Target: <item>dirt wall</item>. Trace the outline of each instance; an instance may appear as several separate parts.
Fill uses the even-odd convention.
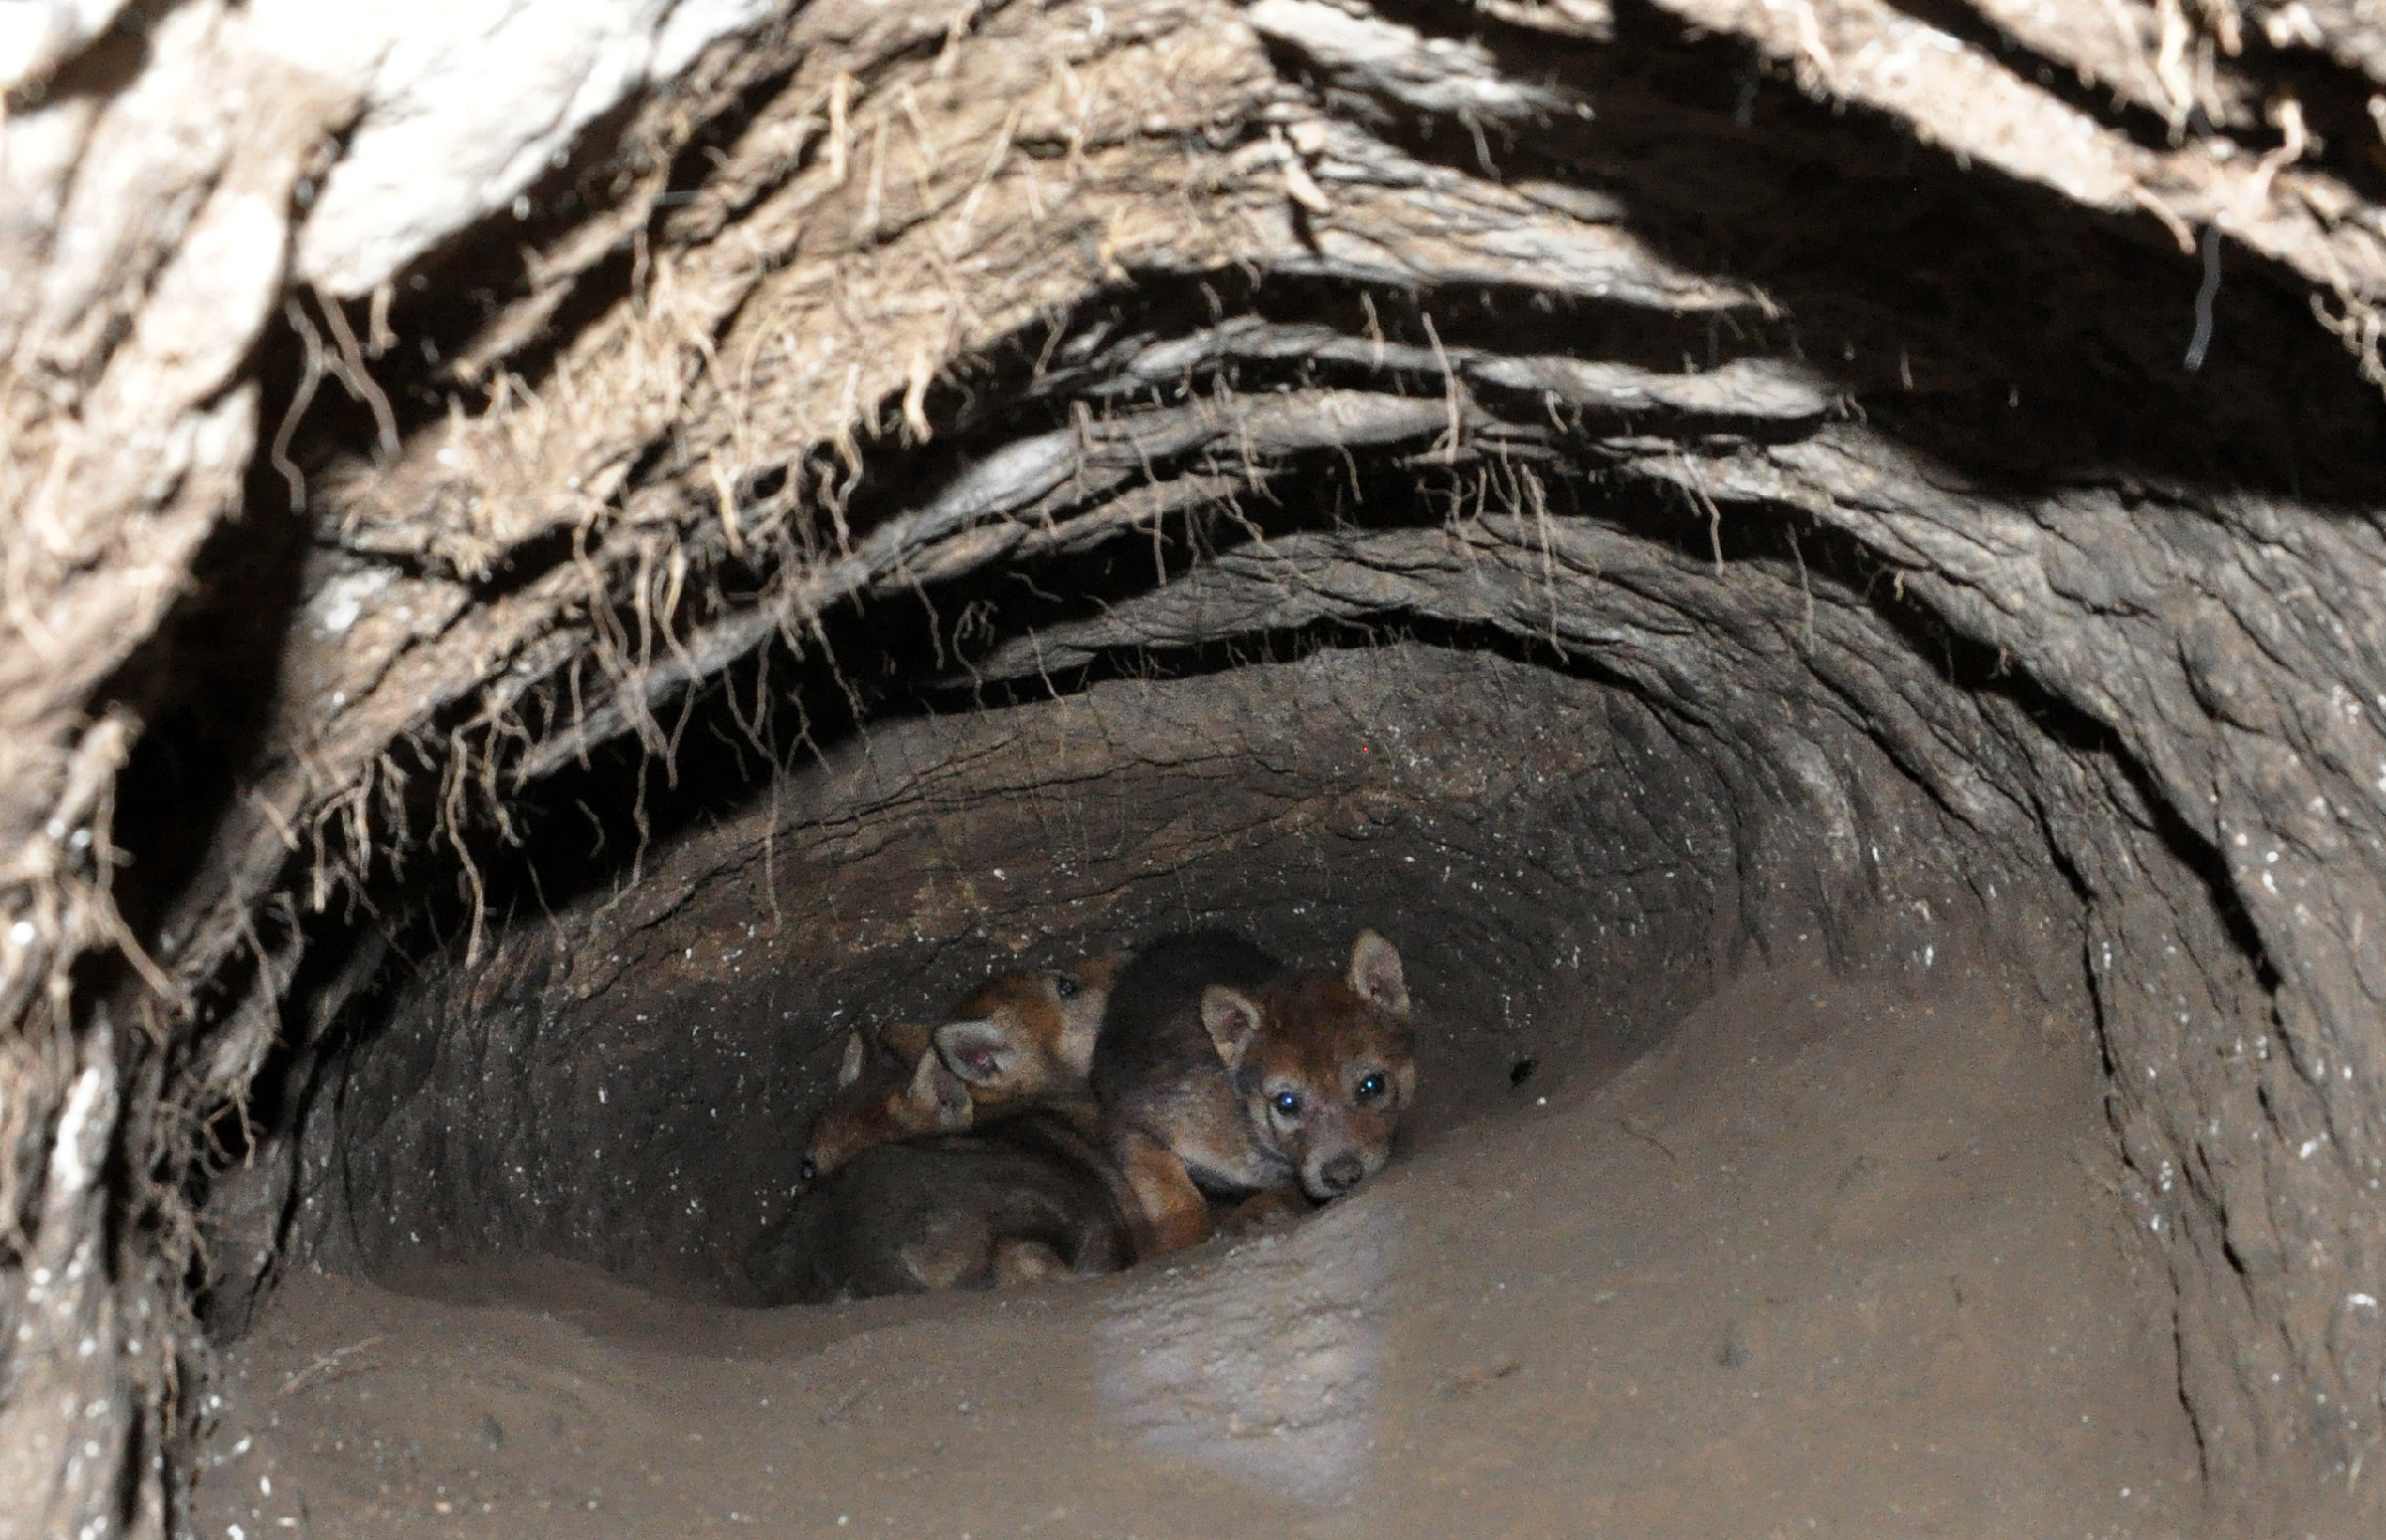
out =
[[[1175,679],[1117,680],[1057,701],[884,724],[723,820],[657,847],[630,888],[621,877],[515,920],[476,967],[434,955],[356,1039],[307,1135],[306,1217],[286,1260],[391,1276],[507,1252],[569,1257],[649,1286],[734,1300],[747,1289],[735,1261],[791,1195],[801,1141],[853,1027],[933,1018],[992,969],[1097,953],[1177,928],[1225,924],[1266,938],[1284,954],[1331,963],[1363,925],[1393,937],[1428,1011],[1419,1061],[1430,1095],[1414,1138],[1508,1110],[1516,1065],[1534,1060],[1535,1090],[1598,1085],[1632,1061],[1731,973],[1785,947],[1928,971],[1941,957],[2036,953],[2054,994],[2072,985],[2080,920],[2063,895],[1974,847],[1963,871],[1943,818],[1868,745],[1841,743],[1860,771],[1768,786],[1764,805],[1684,744],[1685,727],[1613,684],[1491,652],[1388,641]],[[1856,804],[1893,821],[1901,854],[1858,861],[1829,892],[1828,818]],[[2031,919],[1986,939],[1974,883],[2000,881],[2002,914]]]

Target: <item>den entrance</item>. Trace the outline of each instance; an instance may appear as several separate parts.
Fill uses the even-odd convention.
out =
[[[1064,693],[891,714],[749,784],[759,747],[733,738],[690,760],[678,826],[606,853],[584,818],[578,891],[489,873],[476,939],[469,905],[357,1015],[307,1122],[293,1254],[239,1347],[200,1494],[209,1523],[361,1535],[497,1525],[512,1533],[1681,1533],[1776,1529],[2156,1533],[2194,1492],[2195,1462],[2139,1252],[2111,1217],[2091,1015],[2064,963],[2078,922],[2020,874],[1933,867],[1930,806],[1879,753],[1843,737],[1827,780],[1754,782],[1722,736],[1544,645],[1376,630],[1281,636],[1242,658],[1177,658]],[[1362,925],[1396,941],[1418,1005],[1421,1102],[1388,1171],[1297,1225],[1219,1240],[1102,1281],[762,1309],[738,1261],[795,1199],[802,1131],[831,1090],[849,1027],[931,1015],[1000,968],[1059,962],[1207,924],[1236,927],[1302,964],[1334,966]],[[1906,841],[1844,866],[1831,806]]]

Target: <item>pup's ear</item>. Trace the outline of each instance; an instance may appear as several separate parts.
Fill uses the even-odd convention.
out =
[[[881,1045],[893,1054],[907,1071],[913,1068],[925,1057],[931,1055],[932,1037],[928,1028],[913,1022],[900,1022],[883,1027],[879,1033]]]
[[[841,1090],[853,1084],[862,1074],[868,1055],[868,1044],[859,1030],[849,1033],[837,1079],[837,1087]]]
[[[943,1131],[959,1131],[969,1127],[973,1116],[973,1103],[966,1085],[943,1064],[936,1053],[929,1052],[922,1055],[907,1092],[908,1099],[919,1109],[930,1115],[935,1127]]]
[[[1261,1025],[1261,1011],[1255,1003],[1229,986],[1214,983],[1205,990],[1201,1005],[1202,1020],[1222,1060],[1230,1072],[1238,1069]]]
[[[1410,1011],[1410,999],[1404,978],[1402,962],[1392,943],[1370,929],[1360,933],[1353,949],[1348,978],[1353,989],[1393,1015],[1406,1019]]]
[[[957,1077],[972,1086],[993,1087],[1010,1084],[1017,1075],[1025,1049],[1018,1024],[1001,1016],[948,1022],[935,1029],[936,1056]]]

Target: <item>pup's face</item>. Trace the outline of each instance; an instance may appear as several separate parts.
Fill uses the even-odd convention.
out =
[[[1416,1080],[1407,996],[1396,953],[1374,933],[1362,935],[1350,976],[1296,975],[1272,982],[1251,999],[1217,986],[1204,995],[1203,1015],[1241,1092],[1253,1134],[1296,1171],[1304,1193],[1320,1202],[1342,1195],[1386,1165],[1401,1116],[1414,1100]]]
[[[954,1019],[936,1029],[936,1049],[945,1066],[967,1085],[981,1106],[1082,1090],[1112,978],[1113,960],[1106,957],[1068,969],[1024,971],[997,975],[955,1009]]]
[[[1302,1190],[1320,1203],[1344,1194],[1387,1164],[1400,1117],[1415,1097],[1415,1070],[1407,1026],[1336,979],[1303,980],[1266,1003],[1268,1020],[1255,1039],[1236,1078],[1255,1133],[1298,1172]]]
[[[963,1131],[973,1123],[974,1108],[968,1089],[940,1063],[924,1028],[908,1023],[893,1025],[874,1037],[856,1031],[849,1038],[836,1090],[811,1126],[799,1170],[800,1180],[807,1186],[837,1169],[867,1148],[925,1134]]]

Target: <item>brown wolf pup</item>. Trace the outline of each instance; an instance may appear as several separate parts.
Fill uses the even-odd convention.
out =
[[[799,1175],[806,1185],[837,1170],[863,1149],[921,1135],[963,1132],[992,1112],[1085,1097],[1085,1074],[1108,994],[1114,961],[1105,957],[1068,969],[1017,971],[994,976],[954,1009],[954,1018],[933,1029],[901,1022],[871,1037],[857,1031],[849,1038],[836,1092],[811,1126]]]
[[[1021,971],[996,975],[955,1008],[950,1019],[933,1030],[937,1053],[947,1069],[966,1084],[980,1115],[998,1109],[1084,1096],[1088,1072],[1118,959],[1105,956],[1068,970]]]
[[[797,1201],[784,1220],[759,1238],[746,1256],[746,1272],[766,1303],[777,1304],[1002,1284],[1065,1273],[1091,1275],[1116,1271],[1131,1258],[1130,1241],[1103,1151],[1065,1113],[1032,1109],[974,1134],[924,1138],[866,1148]]]
[[[1291,972],[1247,940],[1219,931],[1166,938],[1142,949],[1117,976],[1091,1068],[1091,1086],[1108,1122],[1111,1155],[1133,1199],[1137,1252],[1145,1258],[1199,1243],[1213,1232],[1204,1193],[1223,1198],[1254,1194],[1327,1201],[1350,1190],[1386,1163],[1397,1122],[1416,1093],[1409,1002],[1398,951],[1368,930],[1357,938],[1347,974]]]
[[[812,1123],[799,1169],[800,1180],[807,1185],[836,1171],[865,1149],[920,1135],[965,1131],[975,1118],[971,1092],[933,1053],[930,1030],[912,1023],[897,1023],[873,1034],[858,1030],[849,1036],[835,1092]]]

